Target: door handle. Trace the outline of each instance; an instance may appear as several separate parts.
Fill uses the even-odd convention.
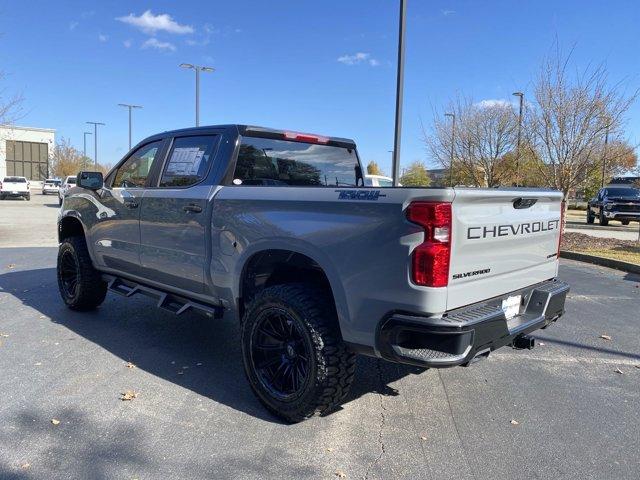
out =
[[[194,213],[198,213],[202,212],[202,207],[199,206],[194,204],[188,204],[190,205],[186,205],[183,207],[183,211],[188,212]]]
[[[124,204],[124,206],[128,208],[133,209],[138,207],[138,203],[134,201],[125,201]]]

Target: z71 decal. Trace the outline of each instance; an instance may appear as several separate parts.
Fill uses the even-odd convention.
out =
[[[334,190],[339,193],[338,200],[360,200],[377,201],[381,197],[386,197],[386,194],[381,194],[379,190]]]

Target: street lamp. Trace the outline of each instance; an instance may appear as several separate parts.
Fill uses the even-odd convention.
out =
[[[453,179],[453,167],[455,147],[455,119],[456,117],[454,113],[445,113],[444,116],[451,117],[452,121],[451,144],[450,155],[449,178],[449,186],[452,187]]]
[[[88,135],[92,135],[92,133],[90,132],[83,132],[83,157],[83,168],[86,168],[86,165],[85,165],[87,157],[86,148],[86,136]]]
[[[518,120],[517,141],[516,164],[516,186],[520,185],[519,184],[520,174],[520,161],[521,139],[521,135],[523,115],[523,103],[524,93],[520,92],[514,92],[513,95],[519,97],[519,113]]]
[[[106,124],[99,122],[94,122],[88,121],[85,123],[89,124],[93,124],[94,126],[94,161],[96,168],[98,164],[98,160],[97,139],[97,129],[98,125],[104,126]]]
[[[401,146],[402,111],[403,97],[404,69],[404,45],[406,17],[406,4],[405,0],[400,0],[399,23],[398,45],[397,66],[396,103],[395,120],[394,143],[392,168],[393,186],[398,186],[399,180],[400,150]]]
[[[185,63],[179,65],[181,68],[192,69],[195,71],[196,91],[195,103],[196,127],[199,126],[199,108],[200,72],[212,72],[216,70],[213,67],[203,66]]]
[[[602,162],[602,169],[601,188],[604,188],[605,182],[605,178],[606,162],[608,142],[609,135],[610,123],[608,118],[606,118],[607,123],[605,129],[605,136],[603,153]]]
[[[120,106],[128,108],[129,130],[129,150],[131,150],[132,142],[132,109],[137,108],[143,108],[143,107],[139,105],[127,104],[119,103],[118,106]]]

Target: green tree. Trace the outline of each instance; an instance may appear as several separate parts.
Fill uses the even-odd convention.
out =
[[[376,161],[370,161],[367,165],[366,169],[368,175],[379,175],[384,176],[383,172],[379,166]]]
[[[415,161],[405,170],[400,178],[400,182],[404,186],[429,186],[431,182],[429,177],[428,172],[423,162]]]

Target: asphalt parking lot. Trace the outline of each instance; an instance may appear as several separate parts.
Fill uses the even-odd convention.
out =
[[[535,335],[541,344],[532,351],[501,350],[469,368],[424,371],[366,358],[359,359],[355,385],[340,411],[296,425],[285,425],[262,409],[243,378],[237,326],[188,313],[178,317],[158,309],[146,298],[127,299],[110,294],[101,308],[91,313],[70,312],[59,300],[55,275],[57,198],[32,195],[32,202],[0,201],[0,479],[71,478],[123,479],[244,478],[345,478],[496,479],[543,478],[578,479],[637,479],[640,469],[640,335],[639,331],[640,277],[571,261],[562,261],[561,277],[572,285],[565,316],[556,325]],[[121,394],[129,389],[139,394],[132,401],[121,401]]]

